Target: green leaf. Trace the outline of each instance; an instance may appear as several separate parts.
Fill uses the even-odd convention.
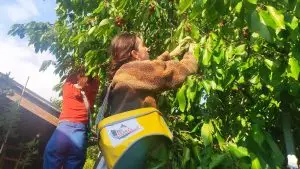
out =
[[[191,133],[193,133],[197,131],[200,125],[200,123],[198,123],[191,131]]]
[[[205,44],[207,40],[207,36],[205,35],[206,36],[202,36],[200,40],[200,44],[199,42],[200,45],[205,45]]]
[[[225,56],[226,60],[228,60],[232,58],[233,54],[233,46],[231,45],[226,49]]]
[[[259,13],[260,18],[264,24],[274,29],[274,30],[278,30],[278,26],[277,25],[270,15],[267,11],[261,10]]]
[[[104,19],[99,23],[99,27],[101,27],[105,25],[109,24],[109,19]]]
[[[180,122],[184,122],[186,118],[186,116],[183,112],[181,115],[180,113],[179,120]]]
[[[214,128],[211,122],[207,123],[204,123],[201,129],[201,136],[203,140],[205,146],[207,146],[211,144],[213,140],[213,136],[212,136],[214,129]]]
[[[185,86],[187,85],[183,85],[179,90],[177,93],[176,97],[179,104],[179,108],[181,112],[184,112],[186,107],[186,99],[185,92],[187,87]]]
[[[221,50],[219,55],[214,55],[213,60],[218,64],[220,64],[223,59],[224,59],[225,51],[226,50],[222,49]]]
[[[79,40],[78,41],[78,45],[82,44],[82,43],[85,39],[85,37],[84,36],[80,36]]]
[[[256,32],[262,37],[266,40],[270,42],[272,41],[272,38],[270,33],[267,27],[267,26],[260,22],[260,18],[259,15],[256,10],[254,10],[251,15],[251,19],[250,28],[251,31]]]
[[[209,50],[210,49],[205,48],[203,52],[203,56],[202,63],[203,65],[208,66],[210,65],[211,53]]]
[[[197,60],[198,61],[199,61],[200,55],[200,44],[197,44],[194,49],[194,52],[193,53],[195,57]]]
[[[289,23],[286,24],[293,30],[295,30],[298,26],[299,20],[294,16],[293,15],[292,21]]]
[[[201,155],[200,157],[201,151],[200,153],[201,150],[199,146],[195,145],[193,145],[192,148],[193,156],[196,157],[197,161],[200,162],[201,160]]]
[[[225,88],[229,87],[229,85],[231,85],[233,81],[234,81],[236,77],[231,74],[228,76],[227,76],[225,80],[226,80]]]
[[[156,18],[160,18],[161,16],[161,15],[159,10],[155,10],[155,14]]]
[[[215,81],[213,80],[211,81],[210,82],[211,87],[213,90],[217,89],[217,85]]]
[[[187,117],[188,122],[190,122],[194,121],[195,118],[193,117],[195,116],[189,115]]]
[[[226,147],[225,144],[225,140],[223,139],[219,133],[220,132],[215,132],[215,136],[218,142],[219,147],[221,148],[219,149],[223,151]]]
[[[291,82],[293,83],[290,83],[289,91],[290,95],[297,97],[297,96],[300,91],[300,83],[295,82]],[[273,103],[276,105],[276,102]]]
[[[207,93],[209,93],[211,89],[210,81],[206,80],[203,80],[202,83]]]
[[[270,14],[272,18],[276,24],[280,29],[285,29],[284,16],[278,11],[273,7],[271,6],[266,6],[268,11]]]
[[[90,51],[86,52],[85,57],[87,60],[91,60],[97,55],[97,51],[95,50],[88,50]]]
[[[234,53],[237,55],[245,55],[246,53],[246,49],[245,51],[246,45],[245,44],[241,44],[243,45],[238,45],[240,46],[236,47]]]
[[[259,75],[257,75],[253,76],[249,81],[253,84],[255,84],[259,83]]]
[[[289,63],[290,72],[289,70],[288,76],[294,78],[296,80],[298,80],[299,75],[300,71],[300,65],[299,61],[295,58],[294,57],[290,57],[289,60],[288,65]]]
[[[187,163],[190,159],[191,158],[190,155],[190,149],[188,147],[184,147],[183,154],[183,159],[181,160],[183,160],[182,164],[182,168],[186,168],[185,167]]]
[[[276,157],[273,159],[276,160],[276,164],[280,164],[279,165],[283,163],[284,161],[284,156],[282,152],[270,134],[266,132],[265,135],[266,140],[270,147],[273,153],[272,152],[272,156]]]
[[[201,4],[199,5],[204,6],[207,2],[208,0],[201,0],[200,2]]]
[[[250,156],[249,155],[247,148],[240,146],[235,145],[237,144],[229,143],[228,147],[229,151],[236,157],[239,158]]]
[[[197,27],[193,24],[191,24],[191,35],[193,39],[198,40],[200,36],[200,34],[198,28],[199,27]]]
[[[194,0],[180,0],[179,3],[178,10],[179,14],[181,14],[185,12],[191,5],[193,1]]]
[[[266,140],[270,147],[272,151],[271,156],[274,161],[274,163],[278,165],[278,166],[282,166],[284,161],[284,156],[282,152],[278,146],[275,142],[272,137],[269,133],[266,133],[265,136]]]
[[[260,50],[260,46],[258,44],[254,44],[250,47],[256,52],[258,52]]]
[[[94,72],[97,68],[95,65],[95,67],[89,68],[88,72],[85,74],[89,76],[89,74],[90,76],[92,72],[93,74],[93,70]]]
[[[268,59],[264,59],[264,61],[265,65],[269,68],[268,69],[272,70],[272,68],[274,64],[274,62]]]
[[[295,11],[296,18],[297,16],[299,19],[300,15],[300,1],[298,0],[297,1],[296,6],[294,11]]]
[[[224,70],[222,69],[218,69],[216,70],[217,74],[216,72],[216,76],[219,80],[223,80],[225,76]]]
[[[253,126],[252,124],[252,131],[253,129],[252,136],[254,141],[260,146],[262,146],[263,143],[265,139],[264,136],[263,132],[261,130],[258,125],[254,124]]]
[[[97,26],[93,26],[88,32],[88,35],[90,35],[95,31],[96,27]]]
[[[45,71],[52,63],[55,63],[51,60],[47,60],[43,61],[43,62],[39,70],[41,73],[41,71]]]
[[[189,80],[187,81],[192,84],[189,84],[189,85],[186,92],[188,100],[192,102],[193,102],[196,96],[197,92],[197,84],[196,86],[195,81]]]
[[[226,154],[220,154],[212,156],[212,161],[209,165],[209,169],[212,169],[218,166],[223,163],[224,160],[226,160]]]
[[[247,1],[253,4],[257,4],[257,0],[249,0]]]
[[[253,159],[252,158],[251,165],[251,169],[262,169],[262,167],[258,158],[257,157]]]
[[[195,1],[195,3],[192,8],[192,10],[189,16],[191,20],[195,19],[196,18],[201,14],[203,3],[206,3],[207,0],[202,0],[200,1]]]
[[[240,13],[242,8],[243,2],[242,1],[238,3],[237,4],[235,7],[236,12],[239,13]]]
[[[93,12],[94,14],[98,14],[104,9],[105,5],[104,1],[101,1],[98,6]]]
[[[214,14],[223,15],[225,10],[225,8],[226,8],[224,3],[228,2],[227,0],[223,1],[225,0],[216,0],[216,4],[215,2],[214,4],[210,2],[210,4],[213,4],[213,8],[210,8],[210,12],[213,12],[211,11],[216,10],[215,13],[211,14],[213,15],[210,14],[213,19],[215,17],[213,16]]]
[[[120,10],[125,8],[128,3],[128,0],[117,0],[112,2],[116,2],[115,3],[116,8]]]

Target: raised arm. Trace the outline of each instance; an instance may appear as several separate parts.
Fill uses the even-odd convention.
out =
[[[187,76],[196,72],[198,68],[197,60],[195,58],[191,53],[186,53],[181,61],[171,60],[166,61],[158,59],[151,61],[150,60],[144,61],[137,61],[131,62],[122,66],[116,73],[113,79],[113,84],[118,85],[124,85],[129,86],[133,88],[154,91],[160,91],[178,87],[180,85],[184,82]]]

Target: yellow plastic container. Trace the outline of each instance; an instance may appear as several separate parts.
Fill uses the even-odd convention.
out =
[[[106,163],[108,169],[117,169],[130,168],[134,167],[136,169],[143,167],[146,159],[147,154],[151,149],[151,144],[159,144],[163,141],[172,141],[173,137],[161,114],[157,109],[153,108],[142,108],[114,115],[104,119],[99,122],[98,126],[100,137],[99,141],[99,145],[104,156]]]

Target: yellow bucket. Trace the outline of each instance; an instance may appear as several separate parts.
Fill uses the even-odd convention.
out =
[[[99,122],[98,127],[100,136],[99,143],[100,149],[104,156],[106,163],[108,169],[139,168],[143,168],[145,164],[147,154],[151,149],[150,144],[160,144],[159,141],[172,141],[173,137],[161,114],[157,109],[153,108],[143,108],[125,112],[108,117]]]

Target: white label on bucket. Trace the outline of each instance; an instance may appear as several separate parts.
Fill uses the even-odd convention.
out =
[[[131,119],[109,126],[107,126],[106,129],[112,145],[114,147],[118,145],[131,136],[143,130],[143,127],[138,123],[136,119]]]

